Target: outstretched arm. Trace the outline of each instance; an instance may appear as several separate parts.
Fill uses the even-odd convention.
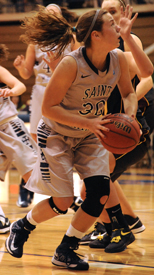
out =
[[[123,100],[125,113],[129,115],[135,117],[136,115],[138,105],[137,98],[136,94],[132,86],[131,80],[129,72],[129,68],[128,65],[126,57],[125,59],[125,55],[122,51],[118,50],[117,50],[119,58],[120,65],[121,71],[121,75],[118,83],[118,87],[121,94]]]
[[[132,64],[131,65],[132,69],[134,66],[134,71],[136,67],[136,69],[138,76],[143,77],[147,77],[152,75],[153,71],[153,65],[149,58],[148,57],[137,43],[131,34],[131,30],[132,26],[136,19],[138,14],[135,14],[135,15],[131,20],[133,8],[128,5],[127,6],[124,12],[123,10],[122,13],[120,21],[120,28],[121,26],[120,34],[123,39],[127,45],[133,56],[133,58],[131,59],[129,54],[128,59],[129,63],[130,61],[131,60]]]

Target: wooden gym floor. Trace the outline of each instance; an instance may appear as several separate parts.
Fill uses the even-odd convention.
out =
[[[106,275],[137,275],[154,274],[154,201],[154,184],[153,186],[154,175],[153,168],[141,168],[131,168],[119,178],[123,189],[134,210],[146,227],[145,231],[136,235],[136,241],[127,248],[124,252],[113,254],[108,254],[103,251],[105,250],[92,249],[87,246],[80,246],[78,252],[80,254],[84,255],[87,260],[89,261],[90,267],[89,271],[69,271],[66,269],[61,269],[52,265],[51,262],[52,257],[56,248],[59,244],[70,223],[73,213],[72,209],[64,216],[60,216],[41,224],[37,226],[37,228],[30,236],[24,247],[24,253],[21,259],[14,258],[7,253],[5,247],[5,240],[9,234],[0,234],[0,275],[37,275],[61,275],[68,274],[73,275],[77,274]],[[16,203],[18,195],[18,186],[20,178],[16,169],[10,169],[7,175],[5,182],[0,184],[3,195],[0,199],[1,205],[6,215],[10,220],[12,222],[24,216],[32,207],[32,205],[27,208],[20,208],[16,206]],[[39,200],[43,198],[35,194],[33,205]],[[77,193],[80,183],[76,190]],[[6,184],[5,191],[3,189]]]

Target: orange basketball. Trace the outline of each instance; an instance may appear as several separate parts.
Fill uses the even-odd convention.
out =
[[[110,129],[110,131],[106,133],[105,132],[106,138],[107,139],[103,139],[102,142],[103,146],[109,151],[115,154],[123,154],[127,153],[132,150],[136,147],[140,140],[140,129],[139,125],[136,120],[129,116],[125,114],[121,113],[115,113],[117,114],[112,114],[107,117],[112,120],[112,122],[104,125],[106,127]]]

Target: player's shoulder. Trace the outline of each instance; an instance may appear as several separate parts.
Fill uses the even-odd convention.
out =
[[[76,59],[71,55],[66,55],[61,61],[60,63],[64,65],[65,66],[69,67],[70,66],[76,66]]]
[[[63,58],[59,63],[55,70],[55,72],[60,73],[58,74],[63,75],[64,79],[67,76],[69,76],[69,78],[74,80],[76,76],[77,72],[77,65],[76,61],[73,57],[68,55],[68,56],[63,57]]]
[[[119,59],[119,62],[125,62],[126,60],[126,53],[124,52],[120,49],[116,49],[117,54]]]
[[[121,64],[121,63],[125,63],[126,61],[125,53],[121,50],[116,48],[116,49],[110,52],[110,55],[115,56],[113,58]]]
[[[118,56],[124,56],[124,52],[120,49],[118,47],[115,51],[117,52]]]

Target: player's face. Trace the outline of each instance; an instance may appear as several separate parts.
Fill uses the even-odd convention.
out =
[[[103,9],[108,11],[113,17],[117,25],[118,24],[119,24],[121,13],[121,9],[120,2],[117,0],[104,0],[102,4],[102,7]]]
[[[118,47],[119,46],[120,28],[115,22],[113,18],[110,13],[105,13],[107,14],[103,15],[103,21],[104,21],[102,29],[102,42],[109,46],[108,47],[109,51],[113,49]]]

